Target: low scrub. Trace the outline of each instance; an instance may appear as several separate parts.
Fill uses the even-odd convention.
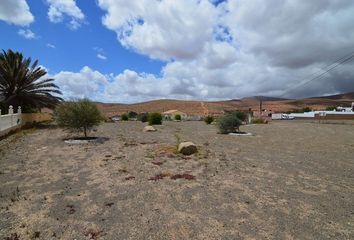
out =
[[[180,114],[177,114],[177,116],[176,114],[174,118],[176,119],[174,120],[181,121],[181,119],[182,119]]]
[[[223,116],[218,119],[218,124],[219,130],[221,134],[235,133],[240,131],[239,128],[242,124],[242,122],[235,114],[229,113]]]
[[[148,113],[140,113],[137,115],[137,119],[142,122],[144,123],[148,121]]]
[[[148,117],[148,121],[149,125],[161,125],[162,123],[162,115],[159,113],[149,113]]]
[[[259,118],[257,119],[252,119],[252,123],[255,124],[267,124],[268,122],[268,120]]]
[[[139,114],[133,111],[130,111],[128,114],[128,118],[131,119],[136,119],[138,115]]]
[[[128,121],[129,119],[129,118],[128,114],[125,113],[121,115],[121,120],[124,121]]]
[[[211,124],[214,120],[214,117],[212,116],[207,116],[204,118],[204,122],[207,124]]]

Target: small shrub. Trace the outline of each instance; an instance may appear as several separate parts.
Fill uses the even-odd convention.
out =
[[[259,119],[252,119],[252,123],[255,124],[266,124],[269,122],[265,119],[257,118]]]
[[[161,125],[162,123],[162,115],[159,113],[150,113],[148,116],[148,121],[149,125]]]
[[[328,106],[326,109],[326,111],[332,111],[336,110],[336,107],[334,106]]]
[[[121,115],[121,120],[124,121],[128,121],[129,119],[128,114],[125,113]]]
[[[129,111],[131,112],[128,112],[128,118],[131,119],[136,119],[138,115],[139,114],[133,111]]]
[[[211,124],[214,120],[214,117],[212,116],[207,116],[204,118],[204,122],[207,124]]]
[[[181,119],[182,119],[180,114],[177,114],[177,116],[176,114],[174,118],[176,119],[174,120],[181,121]]]
[[[247,115],[245,112],[237,111],[236,111],[231,114],[233,114],[239,119],[244,122],[245,121],[246,121],[248,116]]]
[[[56,121],[60,127],[64,127],[70,129],[84,132],[85,137],[87,137],[87,133],[95,126],[97,126],[100,122],[104,120],[104,119],[96,105],[87,99],[83,99],[77,101],[65,102],[57,106],[55,110],[54,115]]]
[[[305,107],[301,110],[304,112],[311,112],[312,111],[311,108],[307,107]]]
[[[148,121],[148,113],[139,113],[137,117],[138,120],[144,123]]]
[[[242,124],[242,121],[238,118],[237,118],[235,114],[227,114],[219,118],[218,122],[218,126],[220,131],[220,133],[225,134],[237,132],[239,132],[239,128]]]

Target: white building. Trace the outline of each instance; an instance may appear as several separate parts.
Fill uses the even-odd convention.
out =
[[[351,107],[337,107],[336,110],[340,112],[354,112],[354,102],[352,102]]]

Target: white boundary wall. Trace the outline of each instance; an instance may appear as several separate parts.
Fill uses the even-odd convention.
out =
[[[8,114],[4,115],[1,115],[1,109],[0,112],[0,136],[5,134],[9,131],[18,127],[21,126],[22,122],[22,117],[21,107],[18,107],[18,111],[15,114],[12,106],[9,106],[9,109]]]

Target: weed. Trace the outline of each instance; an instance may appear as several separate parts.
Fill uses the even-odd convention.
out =
[[[179,179],[194,180],[196,179],[195,176],[188,174],[177,174],[170,177],[170,178],[174,180]]]
[[[126,180],[132,180],[136,178],[133,176],[129,176],[124,179]]]
[[[149,180],[154,181],[160,180],[166,177],[171,176],[171,174],[167,173],[159,173],[161,174],[157,174],[153,177],[149,178]]]
[[[99,238],[100,234],[101,236],[103,232],[103,230],[98,230],[90,229],[88,230],[83,234],[88,237],[89,237],[89,239],[95,240]]]

